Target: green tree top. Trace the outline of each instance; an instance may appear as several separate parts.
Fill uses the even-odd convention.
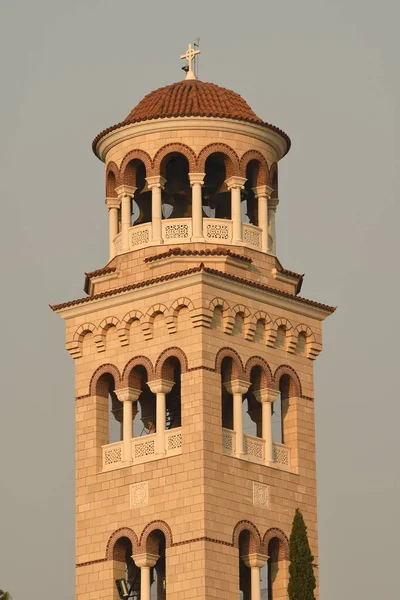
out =
[[[289,600],[315,600],[314,591],[316,584],[313,568],[313,562],[314,558],[311,552],[307,535],[307,530],[302,513],[297,508],[295,514],[293,521],[289,544],[289,557],[290,561],[289,570],[289,581],[288,588]]]
[[[1,590],[0,591],[0,600],[12,600],[11,596],[8,592]]]

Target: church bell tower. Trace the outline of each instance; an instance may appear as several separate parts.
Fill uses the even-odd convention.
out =
[[[75,361],[76,400],[76,600],[110,600],[128,596],[142,600],[288,600],[288,539],[295,510],[299,507],[305,519],[316,568],[318,564],[316,494],[313,367],[321,348],[321,325],[335,308],[301,297],[302,276],[283,267],[278,259],[275,220],[279,202],[278,164],[291,147],[286,133],[260,119],[237,93],[197,79],[192,66],[196,51],[189,45],[185,79],[147,94],[123,121],[102,131],[93,142],[94,154],[105,163],[106,205],[109,216],[109,260],[106,266],[85,275],[85,297],[51,306],[66,322],[66,348]]]

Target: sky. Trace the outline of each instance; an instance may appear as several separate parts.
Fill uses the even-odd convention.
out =
[[[74,363],[64,349],[64,323],[47,305],[82,296],[84,274],[107,263],[108,233],[103,164],[91,153],[91,141],[100,130],[122,120],[147,92],[182,78],[180,55],[195,38],[200,36],[199,78],[237,91],[265,121],[283,128],[292,137],[292,149],[280,164],[280,202],[277,213],[277,254],[284,267],[305,274],[302,295],[339,308],[324,324],[324,351],[315,363],[320,583],[322,600],[372,600],[398,597],[400,476],[398,442],[400,416],[397,379],[399,326],[399,145],[399,3],[387,0],[314,0],[165,2],[110,0],[0,1],[0,250],[1,286],[0,517],[0,587],[9,590],[15,600],[70,600],[74,593]]]

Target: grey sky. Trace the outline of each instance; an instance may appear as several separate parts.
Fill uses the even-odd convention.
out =
[[[91,153],[91,140],[100,130],[121,120],[148,91],[182,78],[180,55],[197,35],[201,37],[200,78],[238,91],[261,117],[287,131],[294,145],[280,167],[280,203],[277,214],[279,258],[286,268],[306,273],[303,295],[340,307],[324,328],[324,352],[316,362],[316,393],[321,591],[323,600],[372,600],[398,597],[399,417],[398,378],[399,311],[398,242],[400,181],[399,172],[399,3],[387,0],[321,0],[161,2],[65,0],[1,1],[0,6],[0,152],[2,315],[2,397],[0,407],[0,587],[10,590],[15,600],[71,600],[74,588],[74,496],[73,481],[74,393],[73,362],[64,349],[64,323],[48,309],[48,304],[82,296],[83,273],[103,266],[107,259],[108,240],[103,165]]]

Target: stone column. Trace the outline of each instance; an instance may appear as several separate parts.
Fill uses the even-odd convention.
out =
[[[239,457],[239,458],[244,456],[244,446],[243,423],[242,409],[243,395],[248,389],[251,383],[241,380],[237,380],[229,382],[224,382],[225,387],[229,393],[233,394],[233,428],[235,432],[235,456]]]
[[[269,199],[273,191],[273,189],[266,185],[261,185],[252,189],[258,201],[258,226],[262,229],[261,237],[262,251],[268,252],[269,248],[268,241],[268,205]]]
[[[241,190],[244,189],[244,185],[246,181],[246,178],[236,176],[232,176],[226,180],[227,187],[231,192],[231,207],[232,229],[232,244],[242,244],[242,233],[241,210]]]
[[[120,198],[106,198],[106,204],[108,208],[109,214],[109,257],[110,261],[116,254],[114,240],[118,233],[118,211],[120,207],[121,203]]]
[[[150,569],[154,567],[160,556],[148,553],[144,553],[142,554],[136,554],[132,556],[135,563],[141,570],[141,589],[140,596],[141,600],[150,600],[151,596],[150,595],[151,580],[150,575]]]
[[[203,232],[203,221],[202,198],[202,186],[204,182],[205,173],[189,173],[189,179],[192,190],[192,241],[204,241]]]
[[[255,553],[247,556],[243,556],[242,558],[247,567],[251,568],[251,600],[261,600],[260,570],[261,567],[265,564],[269,557],[266,555]]]
[[[130,186],[126,185],[122,185],[118,187],[117,186],[116,191],[121,202],[121,217],[122,239],[122,248],[125,253],[129,250],[129,230],[131,226],[131,199],[132,199],[137,188]]]
[[[163,244],[162,231],[162,194],[166,181],[161,175],[148,177],[146,180],[149,188],[152,192],[152,242],[155,244]]]
[[[272,254],[276,255],[276,225],[275,221],[276,209],[278,205],[279,201],[277,198],[270,198],[268,205],[268,211],[269,233],[269,250]]]
[[[137,401],[140,395],[141,391],[133,388],[128,387],[128,388],[121,389],[116,391],[117,397],[123,404],[123,461],[129,464],[132,460],[131,442],[133,435],[132,431],[133,429],[133,409],[132,402]]]
[[[279,396],[279,390],[267,389],[267,388],[253,392],[256,398],[262,405],[262,436],[264,440],[265,447],[264,456],[264,461],[267,466],[273,463],[273,449],[272,426],[272,404]]]
[[[156,394],[156,453],[161,456],[165,455],[166,450],[165,447],[165,438],[166,416],[166,394],[170,392],[175,382],[161,379],[148,382],[148,385],[151,391]]]

